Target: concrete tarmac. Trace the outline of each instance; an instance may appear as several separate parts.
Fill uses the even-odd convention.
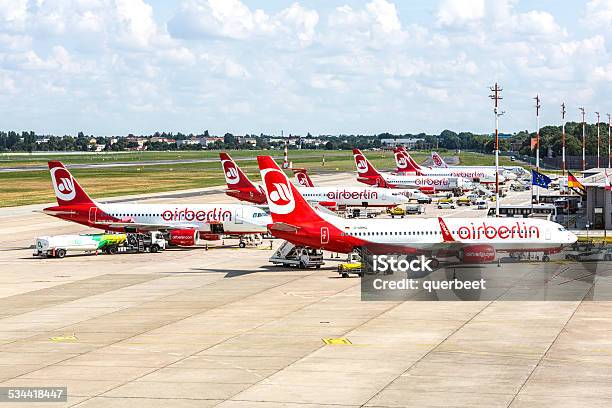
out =
[[[537,407],[605,407],[612,406],[612,302],[361,302],[359,278],[341,279],[335,272],[335,258],[319,270],[301,270],[271,266],[267,260],[272,253],[264,246],[237,250],[235,246],[189,249],[173,249],[154,254],[68,256],[64,259],[32,259],[30,246],[37,235],[90,232],[86,228],[23,209],[0,209],[0,386],[68,386],[68,403],[31,404],[37,407],[311,407]],[[192,197],[148,199],[157,202],[233,202],[220,192]],[[323,338],[347,338],[351,344],[326,345]],[[483,211],[461,209],[447,214],[479,214]],[[430,205],[427,216],[438,212]]]

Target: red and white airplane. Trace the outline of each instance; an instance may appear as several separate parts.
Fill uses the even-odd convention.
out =
[[[396,253],[428,255],[434,257],[455,257],[469,263],[488,262],[495,260],[497,252],[542,252],[546,255],[557,252],[576,241],[576,236],[560,225],[546,220],[536,219],[494,218],[422,218],[397,220],[393,219],[347,219],[313,209],[270,156],[258,156],[258,162],[262,179],[265,185],[272,222],[268,227],[272,234],[293,244],[343,253],[349,253],[357,249],[367,248],[371,253]]]
[[[448,168],[468,170],[473,170],[486,169],[495,171],[495,166],[449,166],[440,155],[436,152],[432,150],[431,157],[434,168]],[[526,173],[525,169],[519,166],[499,166],[502,172],[502,175],[507,179],[516,179],[517,175],[521,175]]]
[[[62,163],[57,161],[50,161],[48,164],[58,205],[45,208],[44,213],[61,219],[104,230],[122,232],[136,232],[158,230],[168,232],[170,243],[187,246],[194,245],[198,238],[212,240],[220,239],[220,235],[239,235],[265,233],[267,224],[271,221],[269,214],[254,206],[235,204],[147,204],[125,203],[97,203],[92,200]]]
[[[473,181],[477,181],[481,183],[495,183],[495,167],[491,168],[479,166],[479,167],[474,166],[469,168],[457,167],[437,168],[425,167],[418,164],[403,147],[396,147],[394,152],[397,168],[396,172],[399,174],[409,174],[433,176],[460,177]],[[505,177],[501,174],[499,174],[499,183],[505,182]]]
[[[466,189],[467,184],[463,178],[459,177],[437,176],[409,175],[406,173],[401,174],[387,173],[381,173],[370,163],[362,152],[358,149],[354,148],[353,153],[358,175],[357,180],[365,184],[391,188],[406,188],[417,189],[424,193],[431,194],[441,191],[462,191]]]
[[[339,206],[354,207],[392,207],[409,202],[409,198],[402,194],[398,194],[392,190],[384,188],[354,187],[315,187],[309,177],[302,170],[301,176],[297,176],[301,183],[312,184],[300,187],[301,194],[310,202],[317,203],[322,206],[330,208],[335,208]],[[228,154],[221,152],[220,157],[228,189],[227,194],[240,200],[262,205],[267,202],[266,195],[263,187],[252,182]]]

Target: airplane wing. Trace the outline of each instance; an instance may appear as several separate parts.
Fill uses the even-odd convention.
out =
[[[290,224],[280,222],[276,222],[269,225],[268,227],[270,230],[274,230],[288,232],[296,232],[301,228]]]
[[[135,228],[141,230],[146,230],[150,231],[159,230],[175,230],[194,229],[198,229],[197,225],[182,224],[180,225],[166,224],[144,223],[127,222],[115,221],[96,221],[96,224],[99,224],[114,228]]]

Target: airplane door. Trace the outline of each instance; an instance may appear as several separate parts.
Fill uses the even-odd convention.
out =
[[[235,218],[235,223],[238,224],[242,224],[243,222],[243,209],[244,208],[240,207],[236,209]]]
[[[548,227],[545,232],[545,239],[547,240],[551,240],[551,231]]]
[[[98,208],[96,207],[90,207],[89,212],[89,222],[95,223],[97,219],[97,212]]]
[[[329,232],[328,227],[321,227],[321,244],[327,244],[329,241]]]

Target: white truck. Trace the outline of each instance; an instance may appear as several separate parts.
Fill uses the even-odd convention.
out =
[[[297,266],[301,269],[316,267],[317,269],[324,265],[323,256],[323,252],[320,250],[301,246],[297,246],[287,241],[281,245],[269,260],[272,263],[276,265],[291,266]]]
[[[40,236],[36,240],[36,246],[33,256],[40,257],[49,257],[64,258],[69,251],[74,252],[91,253],[99,251],[109,254],[116,254],[119,252],[143,252],[148,251],[154,253],[166,248],[166,241],[161,232],[156,231],[145,234],[136,233],[120,234],[94,234],[72,235]]]

